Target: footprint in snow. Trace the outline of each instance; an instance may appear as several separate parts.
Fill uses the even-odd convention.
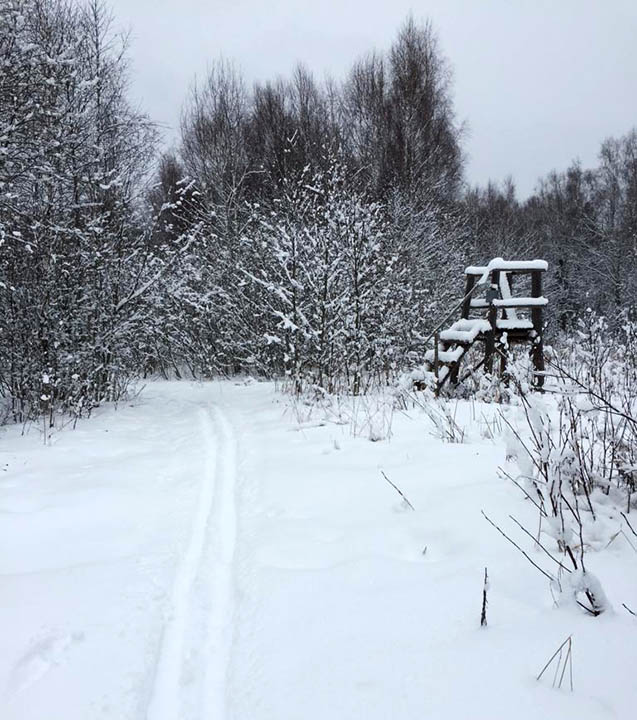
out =
[[[54,667],[60,664],[69,648],[74,644],[81,642],[84,638],[83,632],[63,635],[57,635],[53,634],[41,637],[34,641],[29,649],[15,665],[9,679],[7,690],[8,696],[15,696],[27,689],[37,682]]]

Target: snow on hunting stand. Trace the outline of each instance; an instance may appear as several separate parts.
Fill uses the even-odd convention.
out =
[[[543,385],[544,358],[542,337],[543,327],[543,309],[549,302],[542,294],[542,274],[548,266],[545,260],[511,261],[495,258],[485,266],[470,266],[465,269],[466,282],[464,298],[437,325],[424,343],[434,342],[434,347],[426,352],[424,371],[414,382],[420,390],[431,382],[437,394],[447,381],[456,385],[484,366],[487,373],[492,374],[494,370],[494,358],[498,356],[500,363],[500,374],[505,375],[509,346],[514,343],[528,343],[535,373],[535,385],[540,390]],[[468,352],[479,342],[484,343],[484,353],[477,364],[468,367],[460,377],[460,367],[463,360],[468,359]],[[514,297],[513,292],[516,285],[524,283],[530,276],[530,295]],[[460,309],[461,318],[445,329],[441,330]],[[484,297],[476,297],[478,290],[486,289]],[[475,310],[480,317],[472,316]]]

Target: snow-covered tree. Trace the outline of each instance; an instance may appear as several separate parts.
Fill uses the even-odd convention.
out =
[[[139,327],[145,322],[138,301],[159,268],[156,260],[148,251],[143,229],[148,219],[140,214],[139,198],[156,137],[150,122],[126,101],[125,42],[111,32],[109,13],[96,1],[83,6],[61,0],[1,0],[0,5],[0,61],[4,70],[0,82],[0,282],[0,381],[3,393],[11,400],[16,419],[57,408],[78,410],[106,398],[116,398],[125,386],[141,352]]]

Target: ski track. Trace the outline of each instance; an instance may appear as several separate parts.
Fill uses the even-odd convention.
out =
[[[232,426],[219,408],[200,407],[198,413],[199,430],[204,451],[202,479],[189,543],[176,572],[168,616],[165,621],[146,716],[147,720],[193,720],[206,719],[224,720],[227,716],[227,685],[233,634],[234,561],[236,538],[236,443]]]

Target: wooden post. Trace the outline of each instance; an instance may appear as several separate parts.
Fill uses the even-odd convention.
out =
[[[466,281],[464,301],[462,306],[461,317],[464,319],[468,319],[470,314],[471,308],[471,296],[470,294],[474,287],[476,283],[476,276],[470,274],[466,276]]]
[[[457,384],[459,375],[460,363],[459,361],[455,361],[449,369],[449,380],[451,384]]]
[[[439,393],[440,382],[439,379],[439,335],[437,331],[434,336],[434,373],[436,382],[435,393],[436,398]]]
[[[505,386],[509,386],[509,376],[507,373],[507,367],[509,351],[508,346],[504,346],[504,344],[500,342],[500,374],[503,379]]]
[[[462,319],[468,319],[471,311],[471,300],[472,296],[471,292],[475,286],[477,279],[475,275],[468,274],[466,277],[465,293],[461,311],[461,315]],[[449,370],[449,381],[455,385],[458,381],[460,367],[459,362],[455,362]]]
[[[544,378],[543,373],[545,369],[543,349],[543,310],[542,306],[533,306],[531,312],[533,327],[535,336],[532,340],[532,345],[531,352],[533,364],[536,372],[535,379],[535,384],[537,388],[542,388],[544,384]],[[531,294],[533,298],[538,298],[542,296],[542,271],[534,270],[531,274],[532,289]]]
[[[488,311],[488,318],[491,328],[485,335],[485,369],[488,374],[493,374],[493,358],[495,351],[495,344],[496,334],[495,332],[497,316],[497,311],[494,305],[490,304]]]
[[[499,270],[494,270],[491,274],[491,287],[489,288],[487,296],[489,301],[488,312],[488,319],[490,326],[490,330],[486,333],[485,340],[485,369],[488,374],[493,374],[493,358],[495,351],[496,334],[497,324],[497,309],[492,301],[498,296],[499,280]]]

